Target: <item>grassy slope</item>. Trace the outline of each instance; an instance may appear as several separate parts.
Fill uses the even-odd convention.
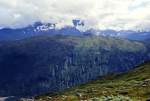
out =
[[[78,101],[79,97],[77,97],[77,95],[81,95],[82,97],[79,99],[88,99],[96,97],[109,96],[122,96],[129,97],[134,101],[144,101],[150,97],[150,61],[139,66],[134,70],[132,70],[126,73],[115,75],[110,75],[101,79],[102,80],[97,80],[72,88],[60,93],[56,94],[57,95],[50,94],[42,95],[38,97],[37,96],[37,101],[39,101],[39,99],[43,101]],[[91,100],[94,101],[104,101],[102,100]],[[124,100],[122,101],[127,101],[125,100]]]

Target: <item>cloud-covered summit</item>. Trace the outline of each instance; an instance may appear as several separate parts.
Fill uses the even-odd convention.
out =
[[[140,30],[142,29],[146,30],[149,29],[150,23],[150,0],[0,0],[0,27],[21,27],[26,26],[33,23],[37,21],[48,22],[50,22],[58,24],[57,27],[61,27],[67,25],[73,25],[72,22],[73,19],[79,19],[83,20],[86,28],[110,29],[115,29],[119,30],[136,29]]]

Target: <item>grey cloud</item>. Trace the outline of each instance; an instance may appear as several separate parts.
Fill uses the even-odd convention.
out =
[[[0,0],[0,27],[21,27],[26,26],[35,22],[38,21],[59,23],[59,27],[61,27],[67,25],[72,25],[72,19],[74,19],[78,18],[84,20],[87,28],[92,28],[105,29],[109,28],[118,29],[137,29],[142,27],[147,29],[147,25],[149,25],[150,17],[150,12],[149,14],[150,8],[150,0]],[[133,10],[130,9],[135,9]]]

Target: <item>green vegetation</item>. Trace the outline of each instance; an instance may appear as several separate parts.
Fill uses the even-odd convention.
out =
[[[49,94],[43,95],[36,97],[36,101],[77,101],[81,100],[90,101],[149,101],[150,97],[150,61],[139,66],[135,69],[125,73],[114,75],[116,74],[109,75],[105,77],[101,77],[100,80],[98,80],[92,81],[86,84],[81,85],[67,90],[59,93],[53,94],[54,95]]]

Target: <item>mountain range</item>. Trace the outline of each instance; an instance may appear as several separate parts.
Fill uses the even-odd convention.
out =
[[[4,96],[29,97],[34,96],[42,94],[49,92],[58,92],[96,79],[99,77],[108,75],[116,73],[120,73],[129,71],[134,68],[138,65],[150,59],[150,32],[146,31],[142,31],[122,30],[118,31],[109,29],[105,30],[90,29],[83,31],[79,30],[79,27],[85,27],[84,21],[76,20],[72,20],[73,26],[66,26],[61,28],[57,28],[57,24],[53,23],[45,23],[37,22],[32,25],[22,28],[10,29],[12,28],[6,28],[0,29],[0,86],[0,96]]]
[[[6,28],[0,29],[0,41],[16,40],[20,40],[26,38],[34,36],[45,35],[54,35],[58,34],[65,35],[95,35],[116,37],[129,39],[132,40],[144,40],[150,38],[150,32],[148,31],[138,31],[126,30],[122,30],[118,31],[109,29],[105,30],[87,29],[89,30],[82,31],[78,29],[78,26],[83,27],[85,26],[84,22],[79,20],[73,20],[73,26],[65,26],[61,28],[58,29],[57,26],[59,24],[51,23],[45,23],[37,22],[32,25],[26,26],[28,27],[12,29],[10,28]]]

